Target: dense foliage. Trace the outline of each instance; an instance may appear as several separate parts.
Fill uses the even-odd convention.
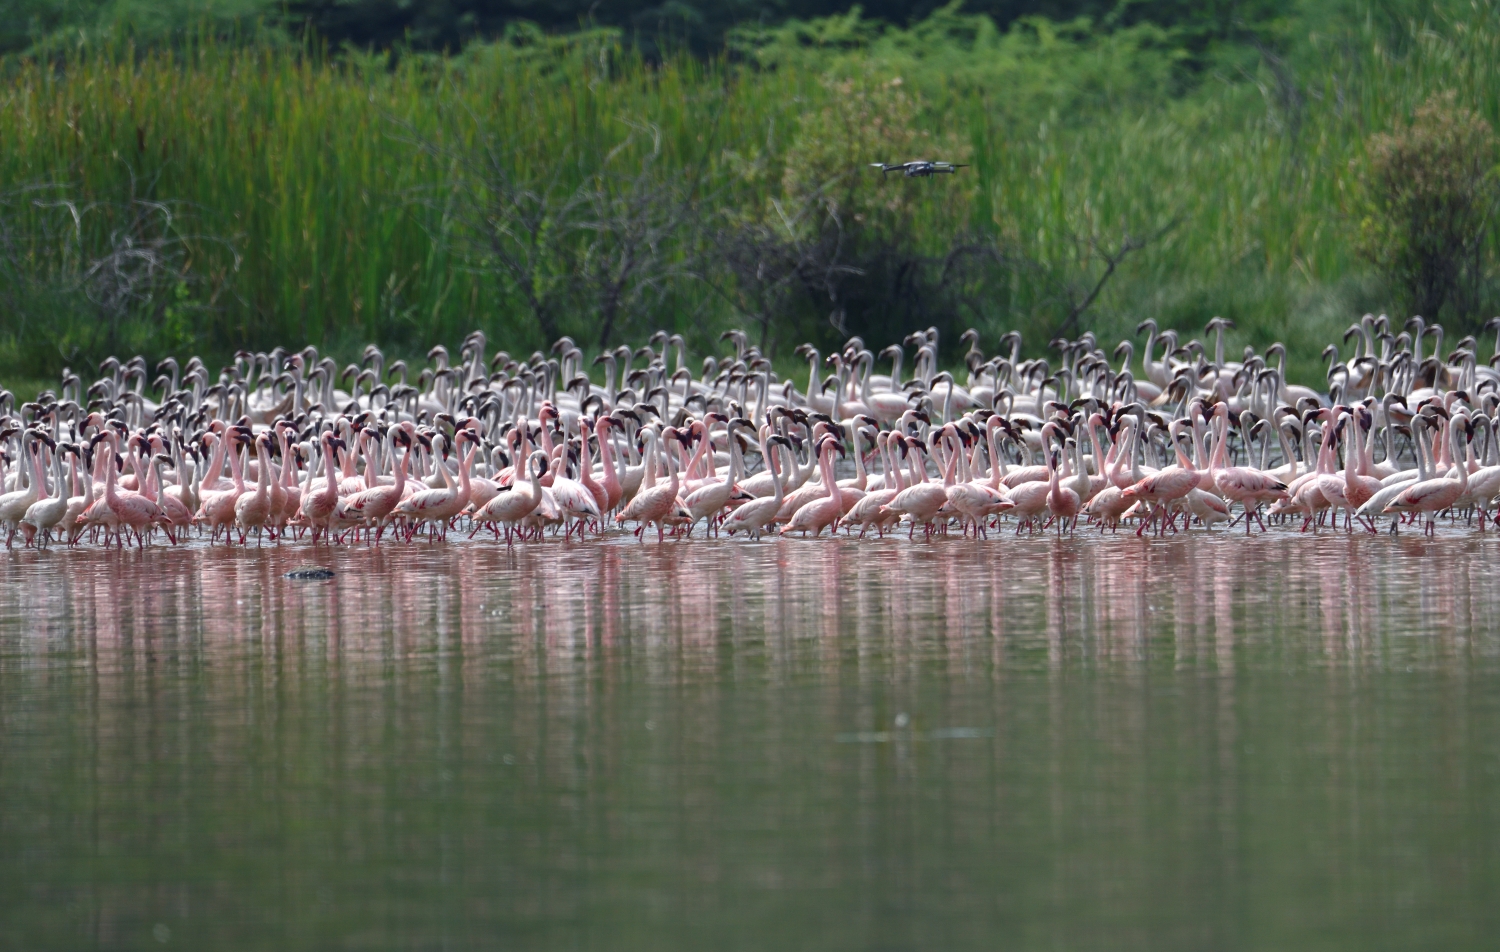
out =
[[[336,46],[454,51],[473,41],[500,38],[520,20],[553,32],[604,26],[627,30],[633,41],[655,52],[659,45],[688,44],[701,53],[718,53],[728,32],[743,24],[779,25],[792,16],[807,20],[849,13],[852,6],[847,0],[652,0],[434,0],[418,3],[398,0],[28,0],[11,0],[15,14],[0,21],[0,52],[22,49],[81,32],[122,29],[139,39],[155,41],[208,23],[218,29],[262,21],[294,33],[310,28]],[[964,12],[986,16],[1001,30],[1028,16],[1068,21],[1081,17],[1118,27],[1150,22],[1174,30],[1183,47],[1200,57],[1220,42],[1273,32],[1288,10],[1290,0],[1088,0],[966,0]],[[946,5],[938,0],[868,0],[856,7],[867,22],[909,26],[925,19]]]
[[[1361,182],[1368,215],[1361,222],[1365,254],[1391,276],[1404,294],[1402,303],[1421,313],[1436,314],[1451,297],[1459,312],[1475,313],[1484,277],[1484,242],[1500,203],[1500,178],[1496,174],[1500,153],[1492,127],[1472,110],[1457,107],[1453,91],[1435,95],[1416,110],[1413,123],[1370,136]]]
[[[118,40],[62,42],[9,62],[0,111],[0,374],[38,378],[110,351],[148,354],[310,342],[337,349],[372,340],[415,351],[481,326],[514,352],[567,332],[590,346],[667,326],[707,350],[727,325],[751,326],[783,354],[794,342],[859,333],[881,342],[912,326],[1021,328],[1037,351],[1056,333],[1126,334],[1144,316],[1197,331],[1215,313],[1235,319],[1243,343],[1288,342],[1299,377],[1317,380],[1316,349],[1360,312],[1404,306],[1402,279],[1366,255],[1370,136],[1406,128],[1419,106],[1443,91],[1478,120],[1500,119],[1496,7],[1487,0],[1465,5],[1320,5],[1281,11],[1206,43],[1207,30],[1114,12],[1100,20],[996,19],[945,7],[903,29],[855,14],[730,30],[724,57],[645,51],[611,28],[557,35],[512,21],[503,37],[450,54],[328,52],[279,32],[192,32],[171,45],[137,46]],[[1495,240],[1492,221],[1472,247],[1472,294],[1431,317],[1471,323],[1496,301],[1489,278]],[[950,179],[883,177],[865,164],[923,156],[973,163]]]

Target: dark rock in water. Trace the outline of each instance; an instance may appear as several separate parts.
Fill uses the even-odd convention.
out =
[[[309,569],[301,569],[286,573],[285,577],[290,579],[305,580],[325,580],[334,578],[336,573],[333,570],[325,568],[311,568]]]

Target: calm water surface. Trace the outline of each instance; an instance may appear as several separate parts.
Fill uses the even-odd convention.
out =
[[[0,949],[1329,949],[1494,948],[1500,924],[1500,539],[1272,535],[1265,538],[1014,540],[991,542],[552,543],[509,551],[490,543],[316,552],[310,549],[0,552]],[[315,563],[338,570],[332,582],[290,582],[281,573]]]

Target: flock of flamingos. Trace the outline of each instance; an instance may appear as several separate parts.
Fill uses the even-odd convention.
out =
[[[1367,315],[1345,335],[1346,355],[1330,344],[1326,393],[1286,383],[1282,345],[1226,360],[1222,318],[1208,323],[1212,346],[1142,322],[1139,360],[1131,340],[1106,353],[1092,335],[1052,342],[1053,359],[1022,359],[1020,334],[1006,333],[992,357],[968,330],[963,379],[939,369],[937,330],[918,332],[876,353],[856,337],[828,356],[805,344],[806,386],[781,378],[741,331],[724,334],[725,353],[689,367],[683,338],[658,331],[644,346],[599,354],[603,385],[590,377],[583,352],[568,337],[524,360],[488,350],[483,333],[470,334],[455,356],[439,345],[419,373],[369,346],[361,364],[342,368],[313,349],[240,354],[214,378],[200,359],[162,361],[151,386],[145,359],[107,359],[92,385],[65,371],[60,388],[21,406],[0,390],[1,518],[8,546],[93,543],[143,546],[160,535],[176,545],[198,534],[228,544],[309,536],[315,543],[437,540],[489,531],[507,543],[590,536],[633,525],[637,535],[792,535],[918,533],[1075,532],[1080,525],[1158,534],[1236,525],[1377,531],[1382,520],[1434,530],[1439,517],[1483,530],[1500,494],[1499,353],[1482,363],[1473,336],[1444,353],[1442,326]]]

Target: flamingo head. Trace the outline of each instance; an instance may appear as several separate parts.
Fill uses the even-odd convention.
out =
[[[549,459],[544,451],[540,450],[534,450],[529,459],[530,466],[535,469],[536,478],[540,479],[545,476],[549,469],[550,465]]]

